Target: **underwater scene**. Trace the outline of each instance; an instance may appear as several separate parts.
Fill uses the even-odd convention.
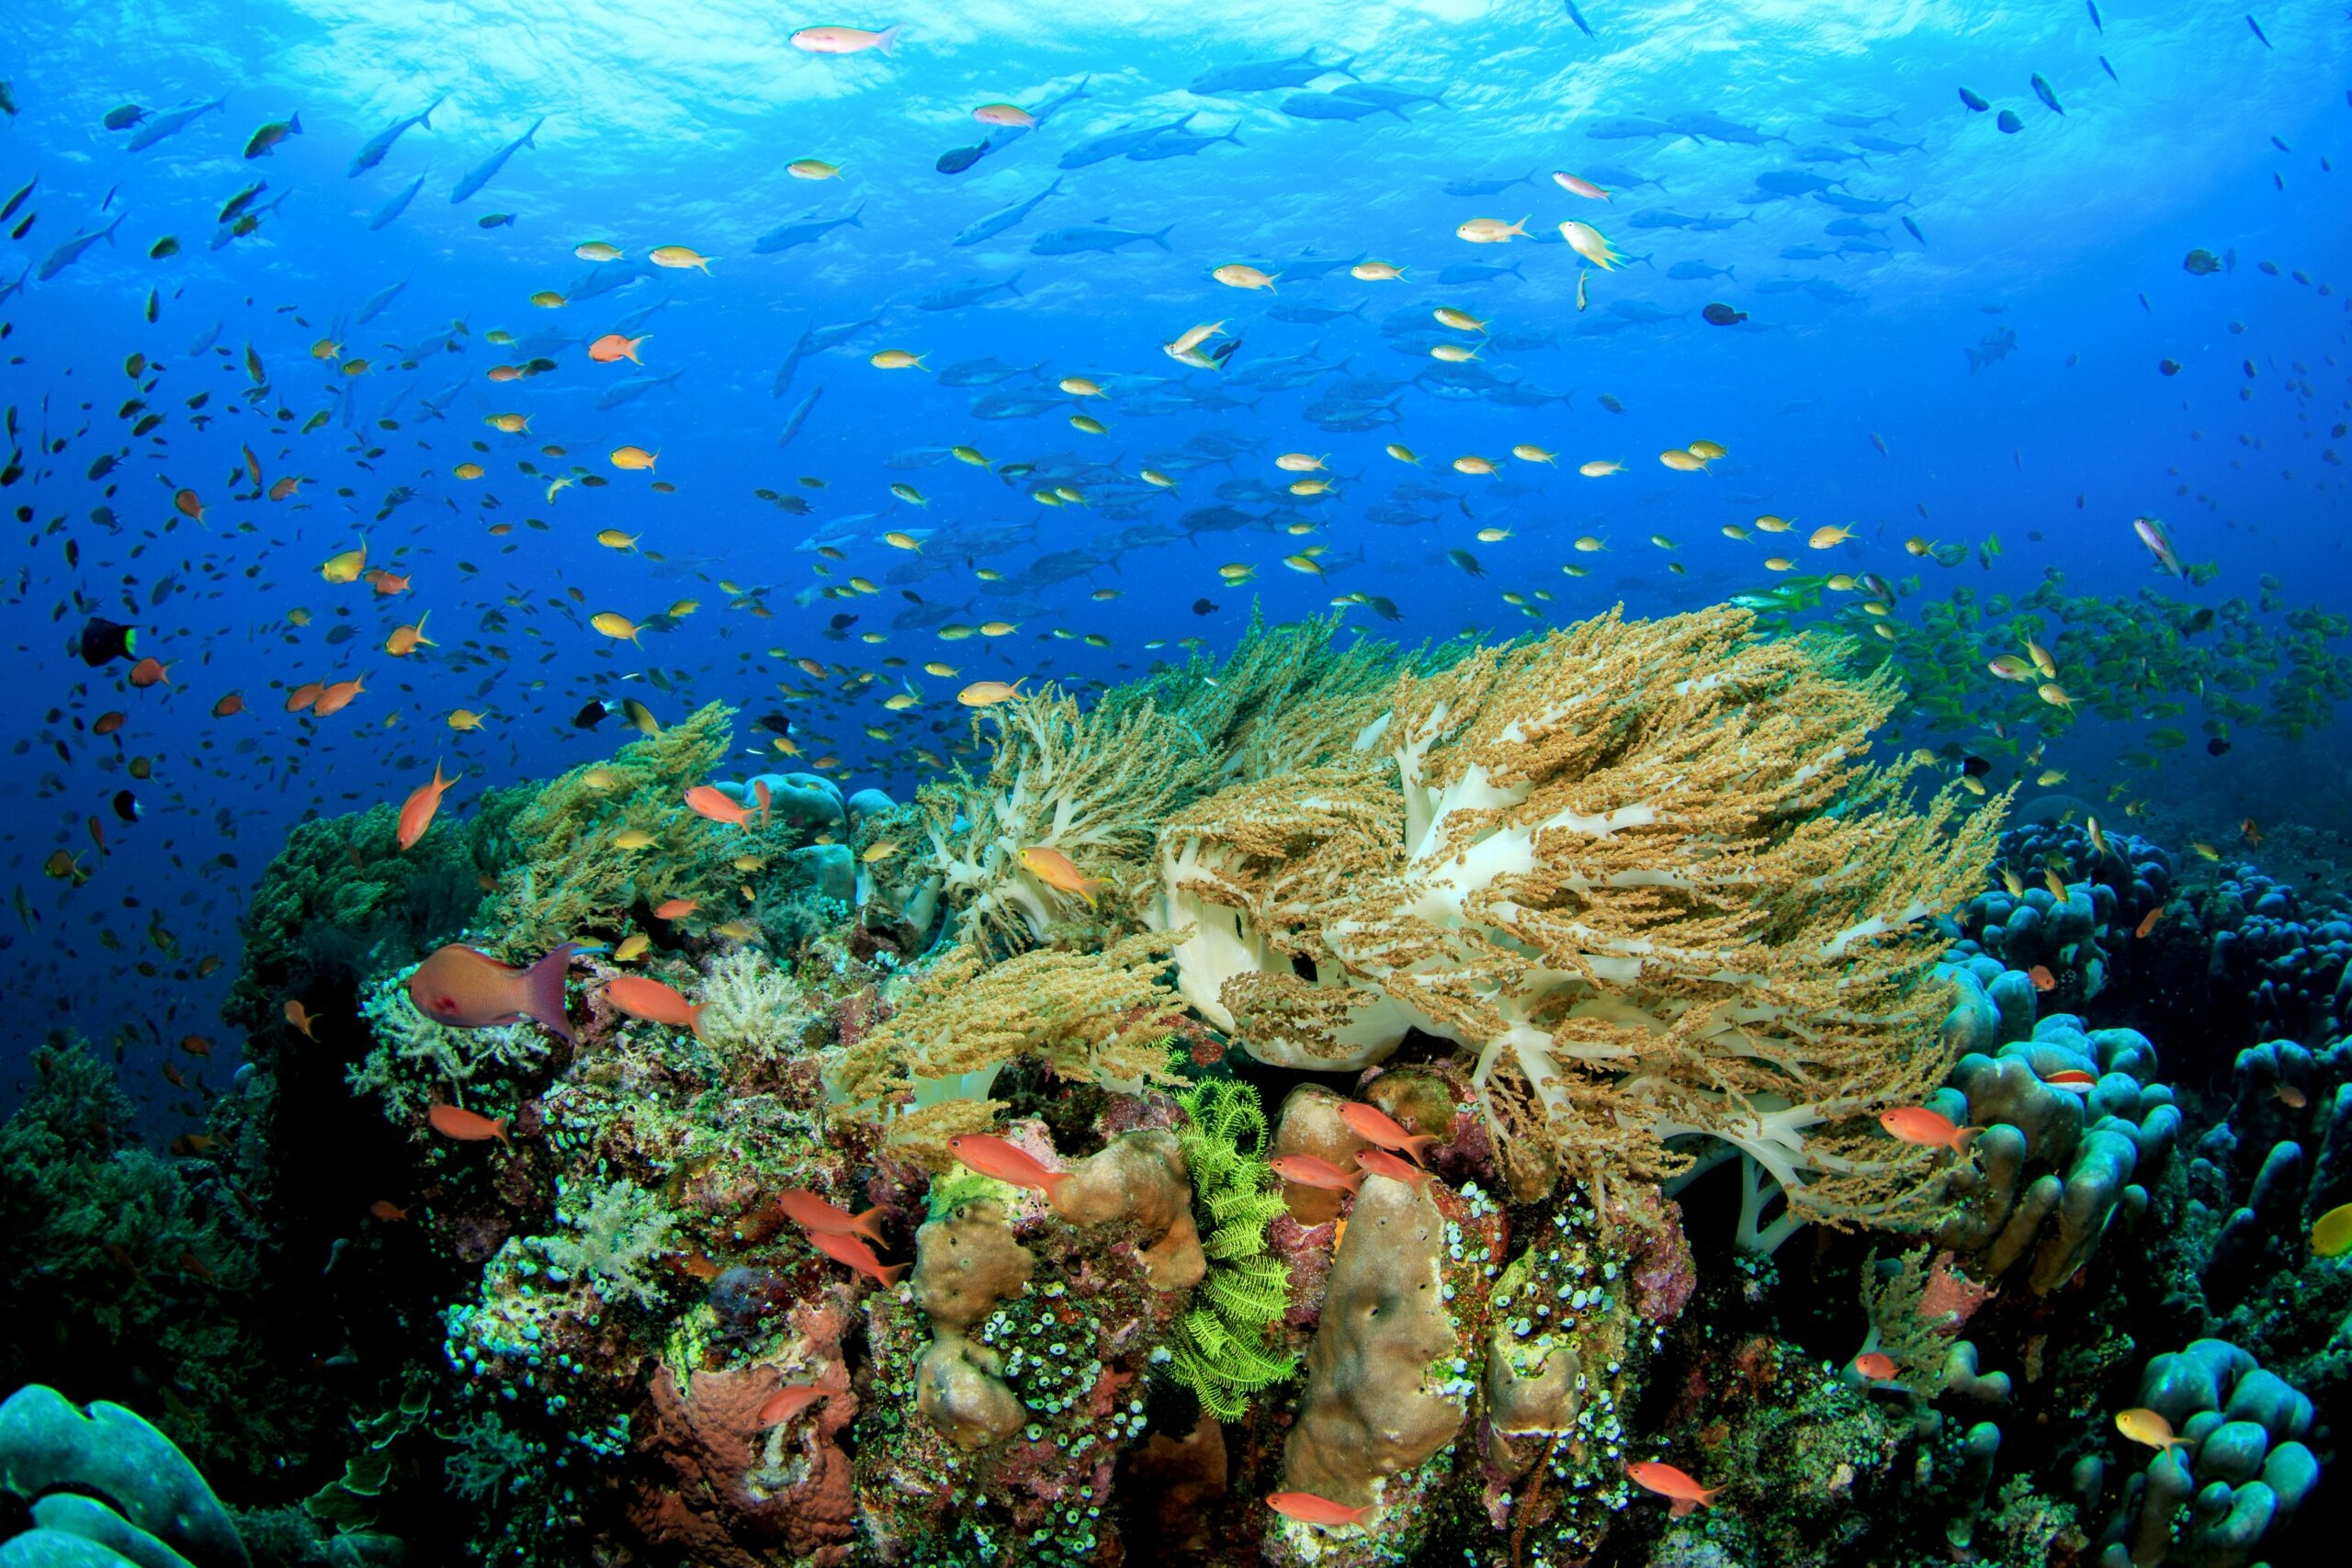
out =
[[[0,1043],[0,1568],[2275,1568],[2343,1562],[2352,1518],[2352,13],[2342,0],[1288,0],[789,6],[759,0],[55,0],[0,15],[0,605],[12,698],[0,769],[0,978],[18,1020]]]

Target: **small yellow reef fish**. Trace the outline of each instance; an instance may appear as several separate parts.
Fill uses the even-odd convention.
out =
[[[1384,447],[1385,452],[1394,459],[1411,465],[1418,466],[1420,460],[1411,448],[1401,444],[1390,443]]]
[[[700,268],[707,275],[709,262],[718,258],[704,256],[688,246],[673,244],[656,247],[648,253],[648,259],[658,266],[673,269]]]
[[[1511,447],[1511,455],[1522,461],[1553,464],[1557,456],[1556,452],[1547,450],[1532,444],[1518,444]]]
[[[1276,457],[1275,467],[1283,471],[1303,473],[1324,470],[1327,467],[1324,458],[1302,453],[1286,453]]]
[[[1688,450],[1681,448],[1672,448],[1661,452],[1658,456],[1659,462],[1672,470],[1679,472],[1700,472],[1705,469],[1705,461]]]
[[[956,701],[967,707],[984,708],[1019,697],[1018,685],[1028,678],[1023,676],[1010,683],[992,680],[978,681],[967,685],[957,694]]]
[[[1351,276],[1362,281],[1383,281],[1404,280],[1406,276],[1402,267],[1385,262],[1367,260],[1351,267]]]
[[[1224,265],[1213,269],[1211,276],[1213,279],[1227,287],[1250,290],[1262,289],[1272,290],[1276,275],[1270,275],[1252,265],[1236,263]]]
[[[1452,467],[1455,471],[1467,475],[1477,476],[1493,476],[1498,470],[1495,461],[1475,454],[1461,456],[1453,460]]]
[[[1432,311],[1433,317],[1442,324],[1456,330],[1484,333],[1488,323],[1463,310],[1450,307],[1439,307]]]
[[[1584,477],[1590,478],[1605,477],[1623,472],[1623,464],[1618,461],[1595,459],[1580,464],[1577,472]]]
[[[615,848],[630,852],[638,852],[652,848],[656,841],[650,833],[642,829],[627,829],[615,836],[612,841]]]
[[[922,356],[900,349],[889,349],[877,352],[869,356],[869,363],[873,367],[889,370],[910,368],[927,368],[922,362]]]
[[[625,551],[633,550],[640,536],[629,535],[617,528],[608,528],[600,531],[594,537],[600,546],[609,548]]]
[[[1814,531],[1808,539],[1808,547],[1817,550],[1830,548],[1855,536],[1851,529],[1842,526],[1826,525]]]

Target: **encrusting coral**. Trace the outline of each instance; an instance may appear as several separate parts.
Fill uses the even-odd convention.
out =
[[[1161,831],[1162,893],[1150,919],[1174,937],[1185,998],[1262,1058],[1336,1069],[1379,1060],[1416,1026],[1474,1053],[1481,1113],[1519,1191],[1549,1187],[1553,1173],[1668,1175],[1690,1163],[1674,1141],[1709,1135],[1733,1144],[1771,1173],[1795,1213],[1839,1224],[1894,1222],[1925,1208],[1930,1165],[1919,1151],[1891,1148],[1864,1118],[1926,1094],[1950,1065],[1933,1029],[1935,937],[1914,923],[1971,892],[1992,844],[1998,813],[1965,814],[1954,790],[1911,807],[1908,766],[1881,769],[1862,759],[1897,695],[1884,681],[1841,681],[1807,642],[1753,640],[1747,612],[1725,608],[1636,624],[1612,613],[1521,647],[1485,649],[1438,675],[1403,677],[1389,708],[1356,742],[1365,760],[1227,791],[1194,805]]]

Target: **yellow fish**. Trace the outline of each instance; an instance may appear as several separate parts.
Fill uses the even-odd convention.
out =
[[[1021,867],[1037,880],[1057,890],[1083,897],[1090,906],[1095,905],[1094,889],[1101,885],[1086,878],[1066,854],[1057,850],[1044,846],[1028,846],[1019,851],[1016,859]]]
[[[628,936],[613,949],[612,957],[614,962],[625,964],[632,962],[644,954],[650,945],[650,936],[642,931]]]
[[[2118,1431],[2130,1440],[2161,1450],[2176,1446],[2187,1446],[2187,1440],[2176,1436],[2168,1421],[2158,1412],[2143,1406],[2120,1412],[2114,1419]]]
[[[320,568],[322,579],[329,583],[346,584],[358,581],[365,569],[366,545],[331,556]]]
[[[922,356],[903,350],[892,349],[879,351],[869,356],[869,364],[875,367],[888,370],[906,368],[928,368],[922,363]]]
[[[2313,1223],[2311,1243],[2313,1252],[2319,1257],[2332,1258],[2343,1256],[2352,1249],[2352,1202],[2330,1210]]]
[[[627,829],[616,835],[612,841],[615,847],[621,850],[634,852],[652,848],[656,841],[650,833],[642,829]]]
[[[592,627],[599,633],[616,640],[627,640],[637,645],[642,628],[641,625],[620,614],[610,611],[598,613],[591,617]]]
[[[659,266],[673,269],[699,268],[707,275],[709,261],[717,259],[702,255],[688,246],[673,244],[656,247],[648,253],[648,258]]]
[[[1578,471],[1583,477],[1593,478],[1605,477],[1623,472],[1623,464],[1618,461],[1594,459],[1579,465]]]
[[[614,467],[624,471],[653,471],[659,452],[650,452],[634,446],[622,446],[610,452],[610,460]]]
[[[1029,677],[1023,676],[1010,683],[992,680],[984,680],[972,682],[958,692],[956,701],[967,707],[984,708],[1014,699],[1021,695],[1016,688]]]

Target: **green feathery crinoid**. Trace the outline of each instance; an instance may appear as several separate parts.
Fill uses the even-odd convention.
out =
[[[1193,1183],[1195,1214],[1210,1265],[1193,1306],[1179,1325],[1170,1349],[1170,1374],[1196,1393],[1204,1408],[1219,1420],[1237,1420],[1246,1413],[1250,1394],[1295,1375],[1295,1357],[1269,1348],[1269,1330],[1288,1308],[1288,1265],[1266,1253],[1266,1226],[1285,1210],[1272,1173],[1262,1156],[1267,1137],[1267,1123],[1254,1088],[1234,1080],[1205,1080],[1178,1096],[1190,1122],[1179,1138]]]

